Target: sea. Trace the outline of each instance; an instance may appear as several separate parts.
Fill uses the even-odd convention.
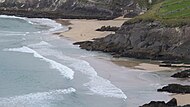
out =
[[[165,78],[165,76],[161,77],[157,74],[144,73],[143,75],[141,71],[132,70],[132,75],[126,74],[130,76],[124,78],[129,78],[133,77],[139,79],[139,84],[133,85],[130,83],[133,81],[125,81],[125,89],[120,85],[116,84],[100,75],[96,70],[88,61],[84,60],[87,57],[107,56],[94,52],[89,52],[81,49],[77,46],[73,46],[71,41],[52,34],[59,31],[68,31],[67,27],[60,24],[53,20],[44,18],[31,18],[1,15],[0,16],[0,107],[137,107],[138,102],[143,103],[150,101],[151,97],[161,99],[169,99],[167,94],[160,95],[155,91],[158,86],[158,83],[147,85],[141,84],[142,81],[147,84],[151,82],[151,84],[153,79],[145,80],[143,78]],[[167,80],[158,79],[163,83]],[[130,72],[129,68],[126,72]]]

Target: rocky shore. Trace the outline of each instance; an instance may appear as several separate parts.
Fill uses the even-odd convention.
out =
[[[87,41],[75,43],[75,44],[79,45],[83,49],[94,51],[99,51],[108,52],[114,55],[122,57],[129,57],[142,59],[146,59],[167,60],[177,60],[190,59],[190,53],[189,48],[190,44],[190,34],[189,36],[190,31],[190,27],[186,26],[180,27],[182,28],[176,27],[163,27],[163,25],[159,22],[156,21],[152,22],[143,22],[135,23],[131,24],[127,22],[123,24],[120,28],[115,34],[111,34],[104,38],[97,39],[93,41]]]
[[[186,85],[174,84],[169,84],[168,86],[164,86],[163,88],[156,90],[159,92],[167,92],[171,93],[184,94],[190,94],[190,85]]]
[[[116,32],[119,28],[120,27],[112,26],[103,26],[100,28],[96,29],[96,31],[111,31]]]
[[[171,77],[178,78],[188,78],[186,79],[190,78],[190,70],[189,69],[187,70],[183,70],[185,71],[178,72],[172,75]]]
[[[177,100],[175,98],[166,103],[163,101],[151,101],[150,103],[146,104],[145,104],[142,106],[139,107],[190,107],[190,105],[178,106],[177,104]]]

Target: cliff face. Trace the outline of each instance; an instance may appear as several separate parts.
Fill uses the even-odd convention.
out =
[[[155,22],[141,22],[132,24],[124,23],[120,29],[114,34],[108,35],[107,37],[98,39],[92,42],[91,41],[75,43],[80,45],[83,49],[99,51],[109,52],[115,55],[120,56],[137,58],[148,59],[160,59],[175,60],[179,59],[183,60],[186,59],[190,59],[190,27],[186,26],[180,27],[182,28],[176,27],[167,27],[161,26],[163,25],[158,22],[154,21]]]
[[[22,16],[33,17],[44,17],[55,18],[53,17],[62,18],[75,18],[73,17],[80,18],[112,18],[117,17],[124,14],[128,9],[132,10],[138,14],[141,10],[138,6],[136,0],[0,0],[0,14],[6,14]]]

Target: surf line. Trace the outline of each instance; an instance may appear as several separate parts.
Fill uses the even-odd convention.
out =
[[[61,75],[63,75],[65,78],[70,79],[72,80],[74,77],[74,71],[68,67],[64,65],[53,60],[47,58],[39,54],[39,53],[32,49],[28,47],[24,46],[20,48],[14,48],[4,49],[4,51],[9,51],[20,52],[33,54],[34,57],[39,58],[42,60],[43,60],[49,63],[51,68],[54,69],[58,69],[56,70],[60,71]]]

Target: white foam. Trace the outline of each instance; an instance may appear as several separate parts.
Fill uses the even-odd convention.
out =
[[[50,59],[46,58],[38,53],[34,50],[28,47],[24,46],[20,48],[16,48],[4,49],[4,51],[11,51],[20,52],[29,53],[34,55],[34,57],[40,58],[40,59],[45,61],[49,63],[50,63],[51,67],[51,68],[56,69],[59,71],[60,71],[61,75],[62,75],[67,78],[69,79],[73,79],[74,75],[74,71],[66,66],[62,65],[62,64]]]
[[[88,88],[88,89],[94,93],[91,94],[96,94],[105,96],[106,97],[113,97],[126,99],[127,97],[122,91],[122,90],[113,85],[110,81],[103,78],[99,76],[98,75],[94,68],[86,61],[74,58],[72,58],[68,56],[66,56],[60,52],[56,50],[52,49],[48,46],[50,46],[52,45],[46,42],[42,41],[42,42],[35,44],[29,45],[32,47],[36,49],[43,55],[52,56],[50,55],[57,57],[57,58],[62,60],[66,62],[67,63],[69,67],[81,72],[89,77],[90,81],[89,82],[84,84],[84,86]],[[41,48],[42,46],[47,46],[42,48]]]
[[[10,18],[17,19],[21,19],[25,20],[25,17],[21,17],[13,16],[4,15],[0,15],[0,18]]]
[[[57,95],[58,97],[59,95],[63,96],[64,94],[68,94],[76,92],[77,91],[73,88],[69,88],[67,89],[62,89],[54,90],[46,92],[42,92],[26,94],[26,95],[17,96],[6,98],[0,98],[0,107],[32,107],[30,106],[35,107],[49,107],[51,105],[51,101],[55,99]]]
[[[28,23],[33,24],[35,24],[29,20],[27,19],[29,18],[23,17],[12,16],[4,15],[0,15],[0,18],[6,18],[13,19],[17,19],[26,20]]]
[[[43,50],[42,52],[45,52],[42,54],[51,55],[52,55],[67,62],[69,64],[70,62],[70,65],[69,66],[73,68],[77,71],[79,71],[83,73],[88,76],[90,80],[89,82],[84,84],[84,86],[88,87],[89,90],[93,92],[93,94],[104,95],[102,96],[109,97],[113,97],[126,99],[127,97],[122,91],[122,90],[113,85],[110,81],[103,78],[99,76],[98,75],[94,68],[86,61],[74,58],[69,57],[62,54],[62,53],[55,50],[50,49],[46,49],[46,51]]]
[[[95,93],[101,95],[108,97],[112,97],[119,98],[127,99],[127,97],[122,91],[122,90],[113,85],[110,81],[98,76],[92,78],[91,76],[91,81],[83,85],[89,87],[90,90]]]
[[[39,43],[28,45],[28,46],[36,48],[41,48],[50,47],[54,47],[52,45],[44,41],[42,41]]]
[[[53,20],[46,18],[32,18],[22,17],[12,16],[4,15],[0,15],[0,18],[7,18],[20,19],[24,20],[31,24],[38,25],[43,25],[51,27],[52,28],[48,31],[54,31],[62,29],[64,27],[59,23],[58,23],[54,20]]]
[[[54,31],[62,29],[64,27],[59,23],[58,23],[54,20],[49,19],[45,18],[26,18],[25,21],[26,19],[29,23],[34,24],[43,25],[51,27],[52,28],[48,31]]]
[[[113,97],[126,99],[127,97],[122,91],[122,90],[113,85],[110,81],[103,78],[97,75],[97,73],[93,67],[91,67],[89,63],[83,60],[80,60],[76,61],[73,65],[72,63],[72,68],[73,66],[76,70],[80,70],[83,73],[89,76],[90,80],[89,82],[84,84],[84,86],[88,87],[89,89],[90,90],[96,94],[105,96],[106,97]]]

